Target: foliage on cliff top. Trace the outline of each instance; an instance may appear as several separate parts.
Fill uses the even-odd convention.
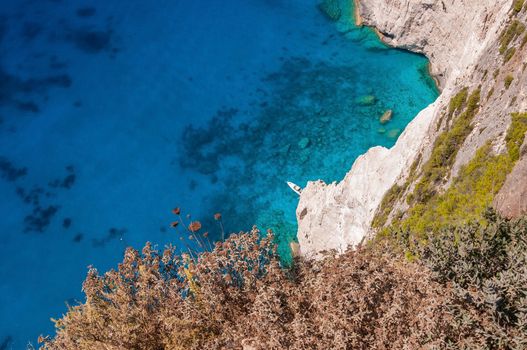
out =
[[[466,304],[452,311],[455,321],[470,328],[465,343],[471,348],[500,349],[523,349],[527,347],[527,217],[516,221],[505,220],[499,217],[492,211],[487,211],[485,215],[487,224],[483,226],[476,223],[435,235],[426,246],[420,247],[417,253],[423,263],[431,269],[435,280],[444,283],[452,283],[458,300],[463,300]]]
[[[435,281],[452,286],[458,305],[449,305],[450,315],[453,319],[453,328],[464,328],[466,338],[459,341],[458,348],[469,349],[524,349],[527,344],[527,217],[516,220],[509,220],[499,217],[491,208],[484,213],[486,224],[472,223],[464,226],[438,231],[425,243],[415,241],[409,231],[398,231],[396,248],[406,250],[406,256],[428,267]]]

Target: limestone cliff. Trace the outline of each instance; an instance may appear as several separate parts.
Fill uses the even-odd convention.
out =
[[[374,147],[357,159],[349,172],[340,183],[326,184],[320,181],[308,183],[301,196],[297,210],[298,236],[302,254],[309,257],[321,257],[324,251],[334,250],[341,251],[359,242],[372,232],[372,223],[383,201],[385,220],[381,223],[390,222],[395,215],[403,217],[410,206],[408,198],[423,175],[423,168],[433,152],[438,136],[452,128],[454,111],[449,113],[450,102],[464,87],[468,91],[478,91],[477,107],[466,136],[456,147],[456,153],[444,176],[437,183],[435,192],[442,192],[484,145],[490,143],[492,152],[498,154],[506,152],[506,133],[511,123],[511,113],[525,111],[527,107],[526,35],[522,42],[523,29],[517,23],[526,23],[527,4],[519,9],[517,0],[358,0],[357,5],[363,23],[376,28],[388,44],[425,54],[430,60],[432,73],[437,79],[442,91],[438,99],[421,113],[410,123],[393,148]],[[525,187],[527,157],[524,151],[494,202],[499,210],[507,207],[511,213],[519,213],[527,200],[516,188]],[[398,191],[387,201],[383,200],[389,189],[396,187]],[[512,37],[504,38],[512,25]]]

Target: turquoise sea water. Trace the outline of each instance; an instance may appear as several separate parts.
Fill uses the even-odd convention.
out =
[[[117,266],[125,246],[141,247],[148,240],[162,246],[169,242],[179,244],[179,237],[168,225],[174,218],[170,211],[175,205],[199,221],[217,238],[219,230],[211,216],[220,211],[227,231],[247,230],[254,224],[275,230],[284,248],[294,237],[297,196],[284,184],[288,180],[304,186],[308,180],[336,181],[343,178],[357,156],[376,144],[389,147],[412,118],[438,95],[427,71],[427,60],[420,56],[384,47],[369,29],[347,28],[326,18],[311,0],[75,1],[48,0],[0,1],[0,26],[0,349],[21,349],[39,335],[52,333],[51,317],[59,317],[66,309],[65,304],[82,300],[81,284],[90,263],[102,271]],[[393,119],[383,126],[378,119],[388,109],[393,110]]]

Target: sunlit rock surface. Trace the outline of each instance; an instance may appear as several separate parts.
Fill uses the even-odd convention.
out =
[[[431,70],[443,91],[435,103],[424,110],[410,123],[393,148],[375,147],[356,160],[350,171],[341,182],[327,185],[320,181],[310,182],[302,193],[297,210],[297,218],[299,225],[298,236],[302,255],[319,259],[325,251],[336,250],[340,252],[362,241],[371,231],[370,226],[375,213],[386,191],[394,184],[403,182],[410,166],[420,153],[424,160],[429,156],[435,139],[445,126],[441,124],[441,114],[453,95],[463,86],[473,89],[482,83],[501,63],[502,59],[496,51],[500,34],[509,19],[512,0],[458,1],[453,2],[405,0],[360,0],[359,9],[364,24],[376,27],[388,44],[425,54],[431,60]],[[509,100],[493,96],[483,102],[472,133],[460,148],[452,173],[456,174],[461,166],[472,158],[476,150],[489,140],[499,143],[510,122],[510,113],[518,109],[525,97],[521,93],[521,83],[517,82],[515,86],[503,93],[507,97],[515,93],[520,95],[515,106],[509,105]],[[489,77],[482,87],[482,95],[488,94],[495,84]],[[404,203],[396,203],[397,209],[405,210]],[[497,74],[496,81],[504,74]]]

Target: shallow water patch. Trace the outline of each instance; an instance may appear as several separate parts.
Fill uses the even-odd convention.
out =
[[[262,78],[267,94],[265,101],[260,100],[259,109],[249,116],[237,116],[238,112],[235,108],[219,111],[206,127],[187,126],[182,138],[184,151],[180,160],[183,166],[209,177],[211,183],[221,184],[203,202],[208,211],[221,210],[226,218],[236,219],[229,227],[232,231],[242,230],[255,224],[274,230],[280,243],[280,252],[286,258],[289,254],[288,243],[296,238],[296,226],[294,214],[297,197],[284,183],[289,180],[305,185],[306,180],[322,179],[329,182],[342,178],[357,156],[376,144],[391,146],[412,116],[411,112],[423,107],[423,103],[411,99],[401,106],[399,97],[394,96],[394,92],[400,89],[391,84],[379,85],[374,88],[363,80],[367,77],[353,64],[337,64],[326,61],[314,61],[304,57],[295,57],[285,60],[280,69]],[[381,120],[388,110],[391,118]],[[422,85],[425,90],[428,85],[423,80]],[[416,68],[416,79],[421,74]]]

